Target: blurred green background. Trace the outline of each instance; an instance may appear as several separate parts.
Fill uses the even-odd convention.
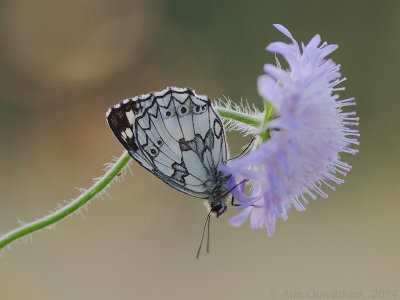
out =
[[[125,98],[164,88],[168,85],[191,86],[199,93],[215,99],[225,95],[235,100],[245,99],[261,104],[256,87],[257,76],[261,74],[263,63],[275,61],[264,49],[269,42],[280,40],[289,41],[271,25],[279,22],[291,30],[296,39],[307,42],[315,33],[320,33],[323,40],[340,45],[331,57],[342,66],[342,72],[348,79],[343,97],[356,96],[361,123],[360,154],[346,159],[354,167],[343,184],[325,200],[312,201],[303,213],[292,211],[287,222],[278,219],[276,234],[268,239],[266,230],[251,231],[248,222],[240,228],[230,227],[226,222],[235,212],[231,209],[221,218],[212,222],[211,253],[207,255],[203,252],[198,262],[194,258],[206,213],[201,201],[175,191],[133,163],[133,176],[127,175],[123,184],[115,184],[108,191],[112,198],[95,199],[83,218],[75,215],[57,225],[55,231],[44,230],[25,243],[16,244],[0,258],[0,299],[283,299],[286,291],[303,292],[303,299],[314,298],[308,291],[363,291],[365,300],[372,298],[375,289],[398,290],[396,299],[400,299],[400,230],[399,137],[400,1],[185,1],[181,0],[151,1],[106,1],[102,0],[36,1],[10,0],[0,2],[0,189],[0,232],[5,233],[18,225],[17,220],[30,221],[42,216],[62,202],[78,195],[74,187],[89,187],[93,178],[101,174],[103,164],[122,153],[122,148],[107,126],[104,115],[108,107]],[[228,134],[233,154],[246,142],[238,135]]]

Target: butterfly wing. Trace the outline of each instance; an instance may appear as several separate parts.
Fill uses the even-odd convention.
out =
[[[219,163],[226,160],[227,154],[225,135],[222,123],[211,105],[211,101],[205,96],[198,96],[191,88],[176,88],[172,87],[159,92],[149,94],[125,100],[109,109],[106,116],[110,127],[117,138],[139,164],[173,187],[185,193],[201,198],[208,198],[217,179]]]

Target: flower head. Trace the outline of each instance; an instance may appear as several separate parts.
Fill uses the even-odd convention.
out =
[[[273,106],[275,117],[264,126],[263,130],[269,132],[270,138],[258,144],[252,152],[240,158],[234,160],[228,165],[220,165],[221,171],[232,176],[228,184],[230,189],[239,184],[231,193],[240,203],[238,209],[243,210],[229,221],[232,226],[240,226],[251,213],[251,228],[255,230],[261,227],[266,227],[270,236],[274,233],[276,217],[286,219],[292,205],[298,210],[305,210],[304,204],[308,203],[307,198],[315,199],[318,195],[324,198],[329,196],[322,190],[323,186],[336,190],[331,183],[340,184],[344,181],[337,176],[344,175],[352,168],[347,163],[340,161],[340,152],[355,154],[359,150],[351,149],[351,144],[357,144],[358,130],[348,128],[359,124],[355,112],[342,112],[343,107],[356,104],[353,98],[340,100],[336,92],[345,89],[335,87],[345,80],[339,72],[340,65],[336,65],[332,60],[324,58],[337,49],[337,45],[320,44],[321,40],[320,35],[315,35],[307,45],[301,44],[301,48],[288,30],[280,24],[274,26],[289,38],[292,43],[274,42],[267,46],[267,51],[279,54],[288,62],[289,70],[285,71],[276,66],[268,64],[264,66],[265,75],[258,77],[258,93]]]

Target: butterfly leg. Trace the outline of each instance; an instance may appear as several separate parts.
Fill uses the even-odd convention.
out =
[[[225,163],[227,162],[235,159],[240,157],[244,155],[247,150],[249,150],[250,146],[252,145],[255,140],[255,138],[253,138],[243,151],[237,155],[235,155],[235,156],[224,161],[221,163]]]
[[[241,184],[247,182],[248,180],[249,179],[246,179],[242,180],[242,181],[238,183],[229,190],[223,193],[221,197],[223,197],[230,193],[237,187]]]
[[[231,201],[231,205],[234,206],[240,206],[240,204],[234,203],[235,198],[232,196]]]

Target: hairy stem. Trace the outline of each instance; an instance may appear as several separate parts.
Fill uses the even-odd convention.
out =
[[[78,197],[63,207],[41,218],[23,225],[5,234],[0,236],[0,250],[12,242],[29,234],[38,231],[55,223],[65,218],[75,212],[81,207],[98,194],[102,192],[122,170],[128,163],[130,159],[129,153],[125,151],[121,156],[100,179],[95,182],[91,187]],[[222,118],[228,118],[253,126],[257,127],[261,126],[263,121],[244,113],[222,108],[217,108],[217,109]]]
[[[121,171],[127,164],[130,159],[129,153],[125,151],[118,160],[103,176],[86,191],[73,201],[52,213],[34,221],[23,225],[1,236],[0,237],[0,250],[15,240],[33,232],[40,230],[61,220],[74,212],[85,204],[104,189]]]
[[[254,127],[258,127],[263,124],[262,123],[263,121],[259,119],[245,113],[239,112],[225,108],[217,107],[216,109],[222,118],[232,119],[238,121],[245,124],[250,125]]]

